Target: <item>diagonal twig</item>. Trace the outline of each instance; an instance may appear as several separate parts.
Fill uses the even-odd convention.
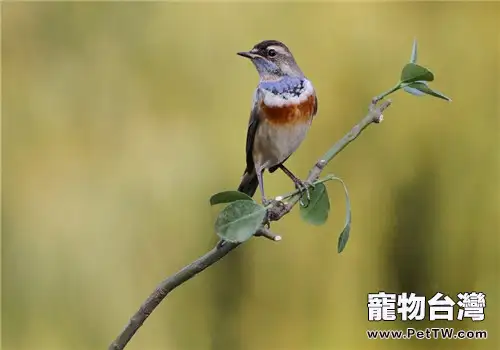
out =
[[[130,319],[128,323],[118,336],[111,344],[108,349],[111,350],[122,350],[153,311],[171,291],[218,261],[240,245],[242,243],[227,243],[217,246],[198,259],[186,266],[176,273],[161,282]],[[380,123],[383,119],[382,112],[391,105],[391,101],[384,101],[379,106],[376,98],[371,101],[367,115],[357,124],[340,140],[331,147],[316,163],[311,170],[306,181],[312,183],[319,178],[322,171],[328,163],[350,143],[357,138],[366,127],[373,123]],[[288,202],[283,205],[276,205],[269,209],[270,210],[269,217],[271,221],[277,221],[290,212],[299,200],[300,195],[293,195]],[[265,228],[261,228],[255,234],[255,236],[261,236],[278,242],[282,237],[275,235]]]

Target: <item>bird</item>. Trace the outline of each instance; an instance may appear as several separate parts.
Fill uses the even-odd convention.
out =
[[[316,92],[310,80],[308,80],[298,65],[289,48],[283,43],[277,40],[265,40],[256,44],[250,51],[238,52],[240,56],[250,59],[258,72],[260,80],[253,96],[252,108],[249,119],[246,143],[246,166],[238,190],[252,197],[259,187],[264,206],[271,203],[267,198],[264,191],[263,174],[266,169],[271,173],[280,169],[292,180],[296,188],[307,193],[307,198],[310,199],[309,187],[313,185],[298,178],[284,165],[285,161],[296,151],[304,139],[318,110],[318,101]]]

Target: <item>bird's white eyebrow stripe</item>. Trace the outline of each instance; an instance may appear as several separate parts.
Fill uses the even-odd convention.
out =
[[[283,47],[275,45],[272,45],[267,48],[269,51],[269,49],[273,49],[277,52],[281,54],[288,55],[290,55]]]

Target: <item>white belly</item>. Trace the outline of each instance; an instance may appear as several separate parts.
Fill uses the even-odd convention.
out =
[[[253,153],[254,161],[256,168],[263,168],[267,169],[281,163],[293,153],[296,151],[304,139],[311,124],[311,120],[307,123],[297,123],[293,125],[288,125],[272,124],[264,120],[259,126],[255,137]]]

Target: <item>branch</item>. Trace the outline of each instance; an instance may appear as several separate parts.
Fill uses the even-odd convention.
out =
[[[224,244],[219,244],[203,256],[180,270],[160,283],[155,290],[146,300],[132,317],[124,329],[107,349],[112,350],[119,350],[123,349],[153,311],[172,290],[179,286],[221,259],[237,247],[242,243],[234,243],[224,242]],[[373,123],[380,123],[383,119],[382,112],[391,105],[391,101],[385,101],[379,107],[377,104],[381,98],[374,98],[371,103],[367,115],[356,125],[339,141],[332,146],[317,162],[312,168],[306,181],[311,184],[318,179],[322,171],[328,163],[350,143],[357,138],[366,127]],[[277,200],[273,206],[269,211],[269,217],[270,221],[278,221],[292,209],[299,200],[300,195],[297,191],[286,204]],[[274,241],[280,241],[281,237],[275,235],[265,228],[261,228],[255,234],[255,236],[261,236]]]

